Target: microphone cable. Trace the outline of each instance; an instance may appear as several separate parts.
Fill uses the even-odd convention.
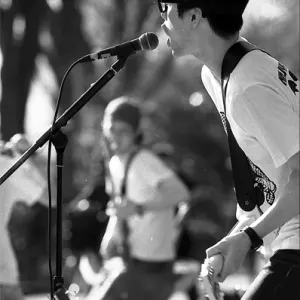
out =
[[[52,264],[52,243],[51,239],[52,233],[52,204],[51,181],[51,140],[54,134],[55,134],[54,130],[54,126],[56,121],[61,101],[64,85],[67,77],[71,71],[77,64],[87,62],[91,62],[95,60],[85,60],[86,57],[90,57],[90,55],[82,57],[72,63],[63,77],[59,90],[57,100],[56,107],[50,131],[50,135],[48,143],[47,166],[47,183],[49,204],[48,221],[48,264],[50,280],[50,294],[51,300],[55,300],[54,295],[54,290],[52,278],[53,277]],[[154,33],[142,34],[142,42],[147,42],[147,47],[144,48],[147,50],[151,50],[157,47],[158,43],[158,38]],[[149,44],[148,35],[149,35],[151,39],[151,43]],[[148,43],[151,47],[148,49]],[[133,41],[139,40],[138,38]]]

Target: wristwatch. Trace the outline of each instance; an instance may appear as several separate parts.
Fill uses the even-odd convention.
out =
[[[253,252],[257,250],[263,245],[263,241],[258,235],[251,227],[247,226],[245,228],[240,231],[242,231],[246,233],[250,239],[251,240],[251,244],[250,251]]]

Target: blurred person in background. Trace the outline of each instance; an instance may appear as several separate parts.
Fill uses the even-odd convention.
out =
[[[0,211],[1,215],[0,222],[0,234],[1,238],[0,249],[0,300],[19,300],[23,299],[22,291],[20,286],[19,277],[18,265],[9,235],[8,230],[8,223],[10,219],[13,207],[18,202],[24,202],[30,205],[45,198],[41,197],[46,185],[46,170],[42,170],[42,159],[38,157],[38,154],[34,154],[0,186]],[[2,143],[0,151],[0,169],[2,174],[8,170],[13,164],[31,145],[25,135],[21,134],[16,134],[6,143]]]
[[[177,225],[175,215],[175,211],[179,203],[189,200],[189,192],[183,183],[167,165],[152,151],[141,146],[142,140],[142,112],[136,100],[128,97],[120,97],[110,102],[105,111],[103,121],[103,132],[110,155],[107,162],[106,189],[111,198],[107,211],[110,217],[106,232],[103,238],[100,252],[107,261],[110,257],[121,255],[126,266],[122,273],[113,281],[102,299],[159,299],[167,300],[173,291],[174,276],[173,271],[173,263],[176,257],[176,251]],[[125,188],[125,195],[122,189],[123,184]]]
[[[300,299],[300,290],[298,284],[300,270],[299,211],[299,82],[295,75],[279,62],[263,51],[251,51],[243,57],[231,74],[228,84],[226,98],[227,119],[237,142],[251,162],[252,171],[262,184],[265,198],[260,208],[261,213],[253,215],[256,219],[251,225],[232,235],[226,237],[206,251],[208,258],[221,253],[223,260],[222,270],[216,279],[223,281],[227,276],[236,272],[244,260],[249,250],[254,250],[263,244],[263,239],[271,236],[271,258],[246,292],[243,299]],[[242,16],[249,0],[214,0],[208,1],[179,0],[175,1],[157,1],[164,22],[162,28],[169,37],[168,42],[174,57],[192,55],[203,63],[202,74],[202,81],[223,119],[226,117],[222,98],[221,79],[222,62],[228,50],[239,41],[247,41],[239,35],[244,20]],[[253,212],[246,213],[238,205],[237,216],[240,220],[246,215],[252,217]]]

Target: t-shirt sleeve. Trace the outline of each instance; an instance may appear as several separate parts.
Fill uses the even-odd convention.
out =
[[[291,104],[290,99],[268,86],[256,85],[252,85],[245,90],[241,96],[236,99],[233,108],[233,117],[239,126],[250,135],[255,137],[270,154],[276,167],[278,167],[287,162],[289,158],[290,158],[299,151],[299,117]]]
[[[175,175],[173,171],[165,165],[165,163],[153,153],[147,150],[143,150],[140,154],[135,161],[136,167],[139,171],[139,172],[138,176],[142,179],[146,181],[145,182],[152,187],[157,187],[160,182]]]

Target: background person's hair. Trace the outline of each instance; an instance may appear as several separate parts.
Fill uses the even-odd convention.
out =
[[[110,102],[107,106],[104,113],[103,124],[104,128],[106,122],[117,121],[121,121],[128,124],[132,129],[136,135],[134,142],[138,145],[142,144],[143,140],[143,134],[141,130],[142,109],[137,99],[132,97],[126,96],[122,96],[115,99]]]
[[[213,31],[219,36],[223,38],[229,38],[234,35],[241,30],[243,24],[243,20],[242,16],[245,9],[249,1],[249,0],[187,0],[179,0],[177,6],[178,4],[178,14],[181,19],[184,13],[189,10],[195,8],[199,8],[202,12],[202,16],[206,18]]]

